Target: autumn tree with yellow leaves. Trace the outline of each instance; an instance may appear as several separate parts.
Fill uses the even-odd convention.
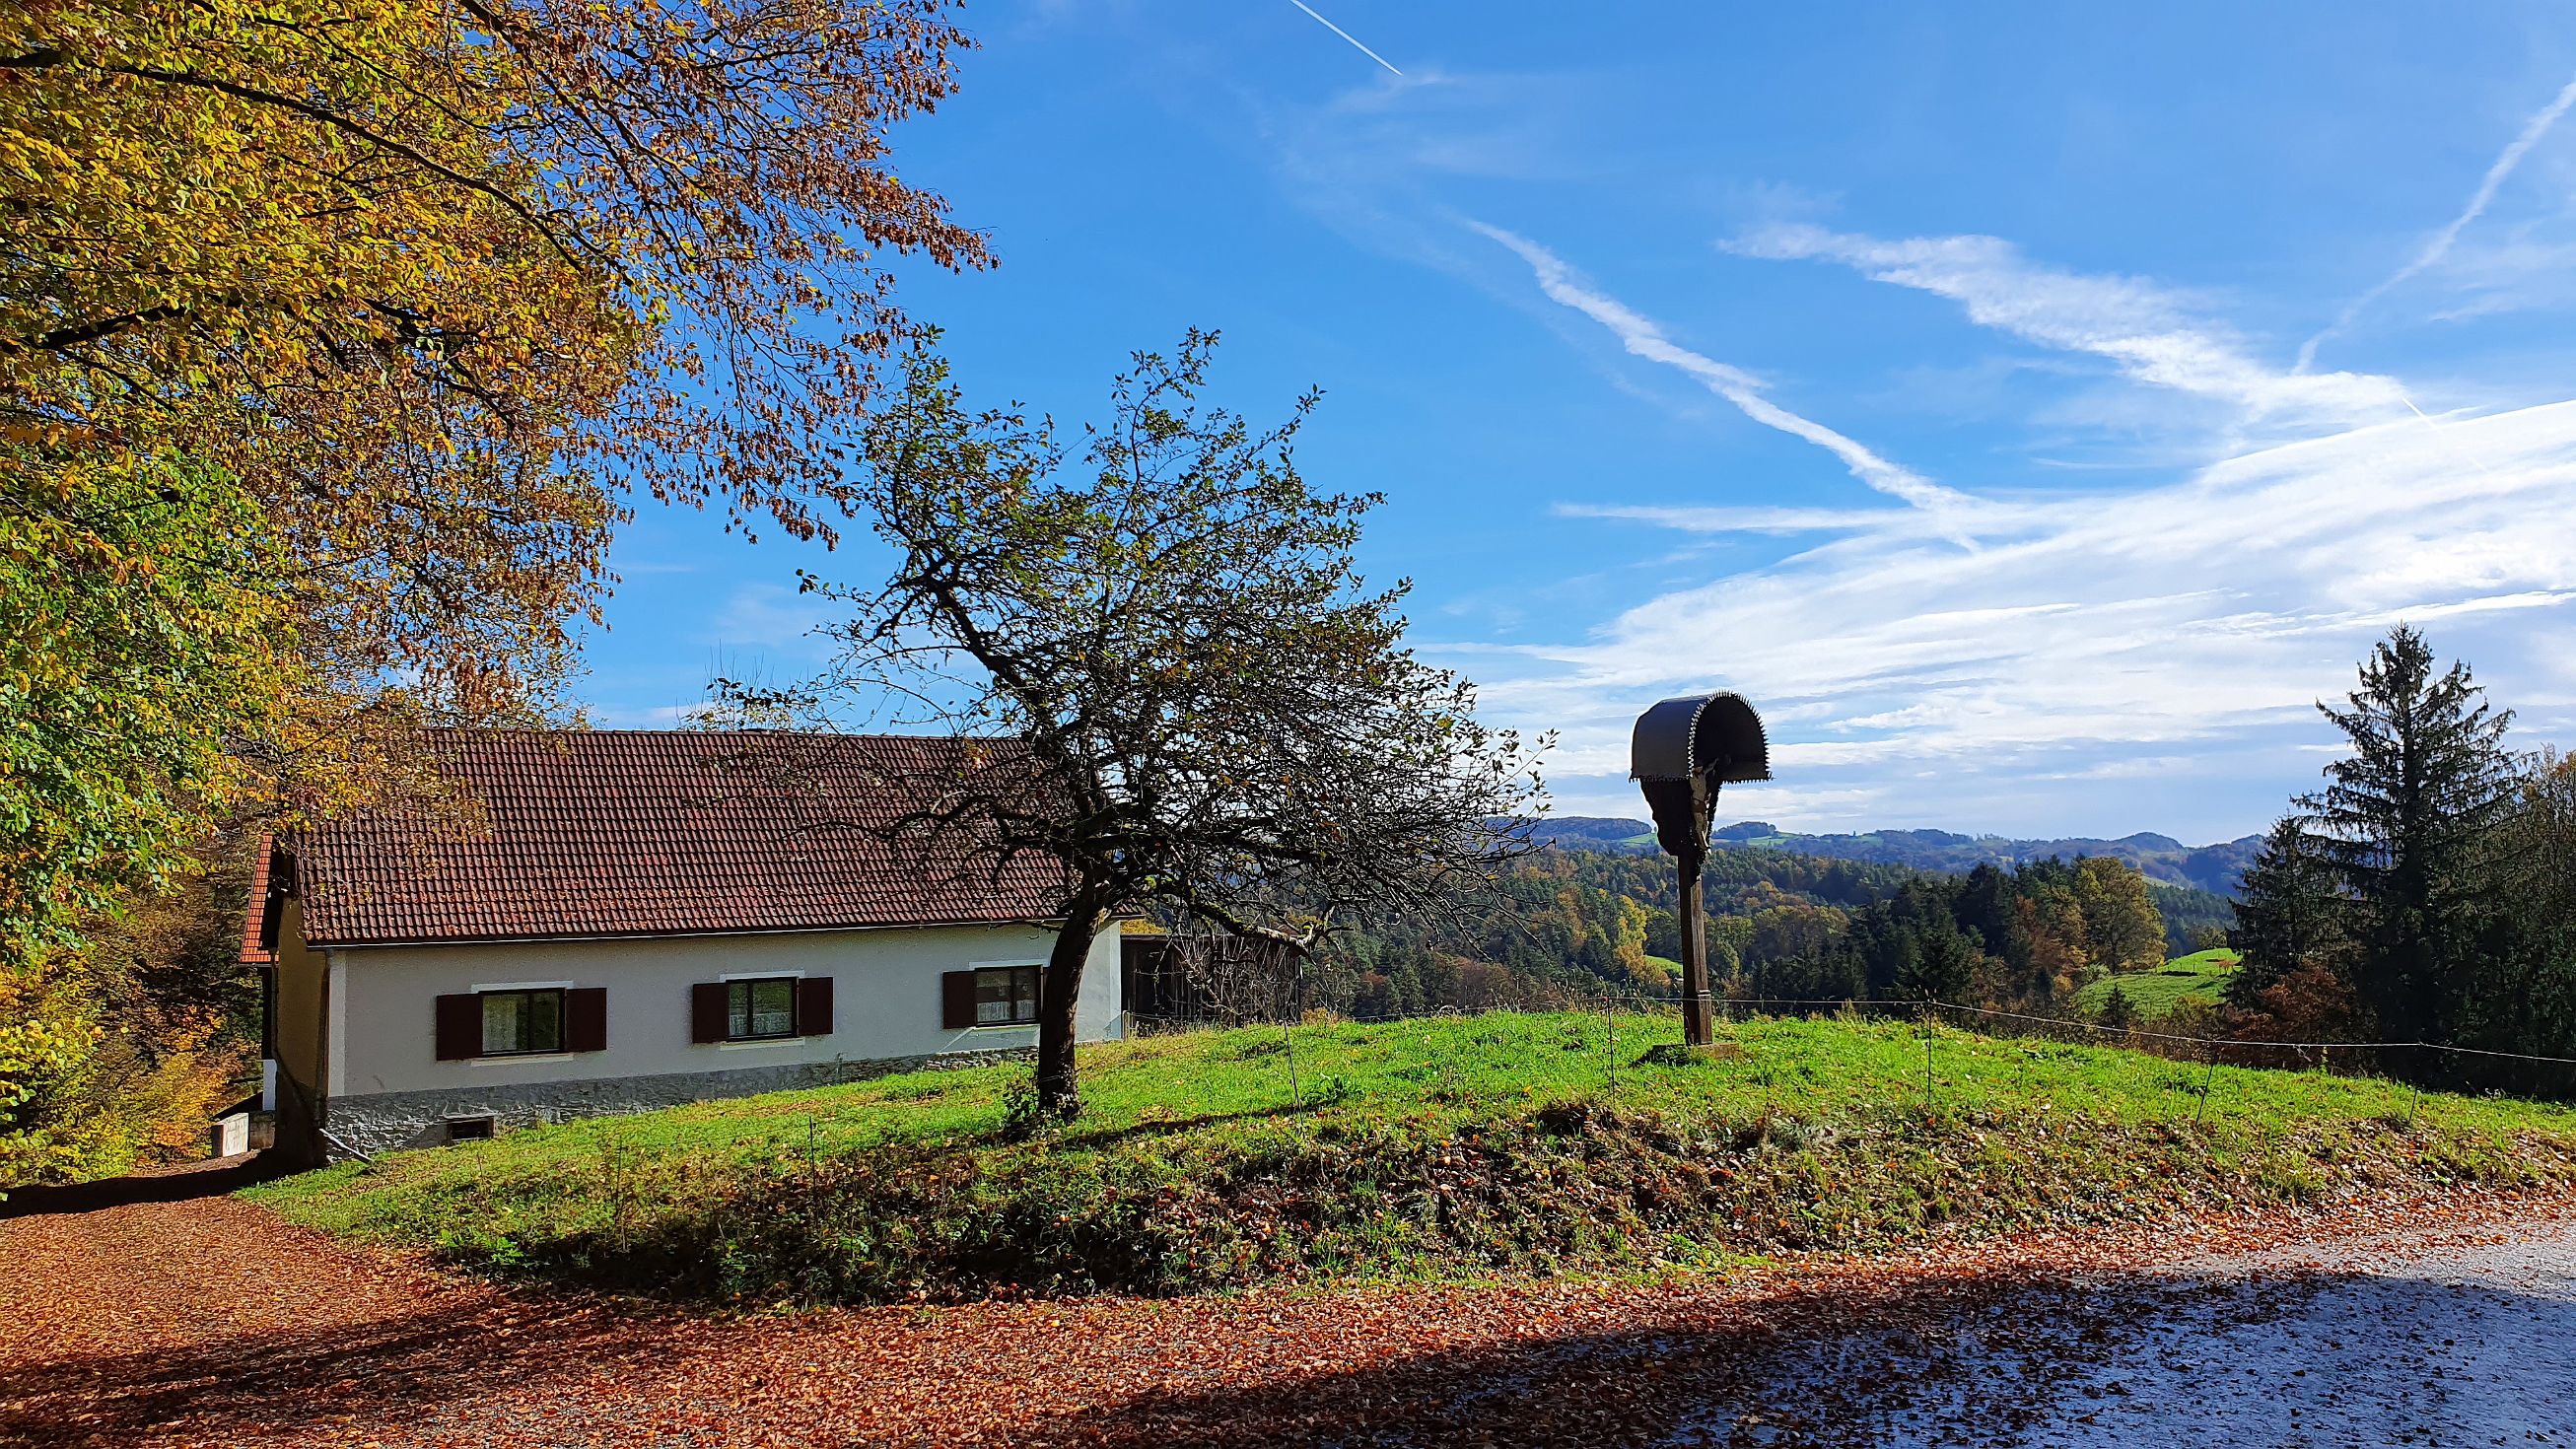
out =
[[[942,0],[752,0],[733,6],[638,0],[25,0],[0,11],[0,570],[0,817],[14,828],[0,870],[0,938],[20,973],[81,946],[86,924],[187,869],[210,830],[250,812],[331,809],[401,774],[385,767],[412,723],[543,714],[567,663],[568,630],[600,603],[610,531],[638,500],[724,509],[727,527],[831,540],[846,508],[840,442],[875,400],[879,366],[922,332],[894,300],[888,259],[906,253],[952,269],[989,264],[983,241],[889,167],[886,129],[950,95],[961,35]]]

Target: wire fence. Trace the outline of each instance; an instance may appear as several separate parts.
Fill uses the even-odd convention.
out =
[[[2431,1042],[2294,1041],[2193,1035],[1946,1002],[1720,997],[1714,998],[1720,1057],[1743,1053],[1731,1028],[1767,1020],[1828,1017],[1904,1024],[1920,1039],[1921,1075],[1889,1076],[1890,1091],[1932,1104],[1941,1096],[1946,1072],[1967,1068],[1975,1040],[2120,1047],[2171,1063],[2153,1079],[2158,1089],[2188,1095],[2195,1119],[2210,1112],[2223,1066],[2382,1080],[2405,1088],[2409,1120],[2426,1088],[2576,1102],[2576,1058],[2499,1051]],[[1372,1027],[1496,1016],[1556,1020],[1580,1031],[1499,1033],[1480,1038],[1480,1057],[1502,1050],[1501,1070],[1514,1069],[1507,1052],[1516,1040],[1527,1055],[1526,1076],[1559,1080],[1584,1073],[1569,1054],[1588,1055],[1597,1065],[1599,1082],[1614,1089],[1639,1069],[1685,1051],[1682,996],[1606,989],[1586,999],[1531,1005],[1513,1003],[1398,1014],[1350,1014],[1303,1008],[1291,990],[1261,1008],[1127,1014],[1130,1036],[1147,1037],[1225,1029],[1275,1029],[1291,1101],[1309,1102],[1319,1088],[1345,1090],[1325,1068],[1334,1057],[1317,1036],[1347,1025]]]

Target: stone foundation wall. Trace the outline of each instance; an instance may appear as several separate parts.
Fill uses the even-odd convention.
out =
[[[983,1066],[1032,1055],[1029,1047],[866,1061],[785,1064],[710,1072],[543,1083],[507,1084],[338,1097],[327,1104],[324,1125],[332,1156],[447,1144],[451,1118],[493,1116],[500,1131],[581,1118],[649,1111],[698,1101],[731,1098],[865,1080],[901,1072]]]

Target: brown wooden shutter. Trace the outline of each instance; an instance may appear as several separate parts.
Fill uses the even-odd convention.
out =
[[[729,1035],[727,987],[723,982],[693,984],[691,988],[691,1005],[692,1041],[699,1044],[718,1043],[727,1040]]]
[[[966,970],[942,973],[943,1026],[949,1029],[971,1028],[976,1024],[976,971]]]
[[[483,1015],[480,997],[474,993],[439,995],[435,1002],[435,1056],[442,1061],[471,1059],[481,1056]]]
[[[826,1036],[833,1030],[833,1002],[831,977],[808,977],[800,979],[796,1029],[800,1036]]]
[[[607,1045],[607,1021],[604,988],[575,988],[565,992],[564,1048],[570,1052],[603,1052]]]

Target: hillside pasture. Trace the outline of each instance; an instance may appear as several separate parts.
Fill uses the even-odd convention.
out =
[[[2087,986],[2074,997],[2075,1010],[2087,1018],[2099,1018],[2114,987],[2124,993],[2140,1019],[2164,1016],[2187,999],[2215,1005],[2224,1000],[2226,987],[2240,967],[2237,953],[2220,947],[2173,959],[2159,971],[2116,974]]]
[[[2412,1093],[2383,1081],[2179,1063],[2124,1050],[1980,1036],[1893,1020],[1764,1018],[1731,1023],[1716,1059],[1639,1060],[1679,1035],[1672,1017],[1498,1013],[1389,1022],[1197,1032],[1086,1048],[1086,1112],[1069,1128],[1027,1132],[1025,1067],[945,1071],[547,1127],[288,1178],[250,1193],[296,1221],[481,1271],[715,1302],[889,1302],[1112,1292],[1172,1295],[1281,1282],[1449,1281],[1664,1272],[1804,1250],[1886,1251],[1942,1235],[2145,1220],[2464,1183],[2522,1187],[2576,1181],[2576,1110],[2502,1099]]]

